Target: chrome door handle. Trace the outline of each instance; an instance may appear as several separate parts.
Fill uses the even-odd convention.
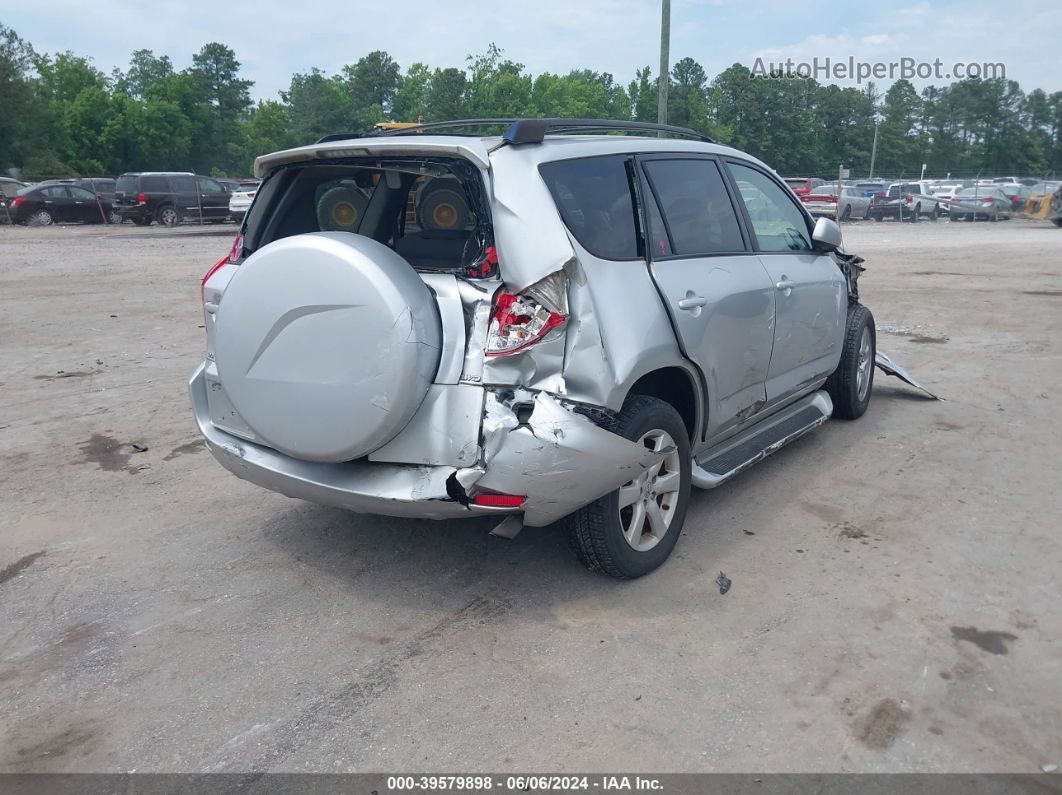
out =
[[[777,282],[775,286],[777,290],[782,291],[785,296],[790,295],[792,288],[796,286],[795,282],[791,281],[785,276],[783,275],[780,281]]]
[[[688,297],[678,300],[678,307],[683,310],[691,310],[696,308],[703,307],[707,304],[707,300],[704,296],[688,295]]]

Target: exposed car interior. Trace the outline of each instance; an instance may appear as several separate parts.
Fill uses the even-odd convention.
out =
[[[418,270],[464,272],[482,262],[493,235],[478,173],[466,163],[414,158],[301,166],[284,169],[262,184],[259,199],[252,207],[246,230],[257,232],[256,238],[244,241],[248,252],[280,238],[319,231],[342,232],[364,235],[392,248]],[[265,225],[258,223],[258,216],[269,219]]]

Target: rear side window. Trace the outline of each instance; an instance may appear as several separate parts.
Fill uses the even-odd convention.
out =
[[[126,193],[136,192],[137,188],[137,177],[133,175],[124,175],[119,177],[116,183],[116,191]]]
[[[786,192],[770,178],[758,170],[735,163],[728,165],[748,214],[760,250],[766,252],[805,251],[813,249],[805,216]]]
[[[176,176],[171,179],[171,183],[174,191],[180,193],[191,194],[196,191],[194,178],[191,176]]]
[[[626,260],[639,258],[633,201],[626,165],[627,155],[611,155],[599,157],[558,161],[542,164],[540,170],[566,225],[582,246],[595,256],[605,259]]]
[[[673,254],[691,255],[743,252],[745,248],[737,218],[717,166],[712,160],[651,160],[644,165],[652,188],[659,202],[670,237]]]
[[[168,178],[165,176],[154,175],[154,176],[142,176],[140,186],[142,192],[149,193],[166,193],[170,192],[170,186]]]
[[[47,187],[42,190],[42,194],[46,197],[51,198],[70,198],[66,188],[61,186],[53,186],[51,187]]]
[[[224,192],[224,189],[220,183],[212,179],[200,177],[199,180],[199,184],[203,191],[215,193]]]

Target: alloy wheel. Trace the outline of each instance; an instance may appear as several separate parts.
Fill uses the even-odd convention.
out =
[[[653,451],[674,448],[666,457],[635,479],[620,487],[618,493],[619,517],[624,537],[630,547],[639,552],[645,552],[656,546],[668,531],[678,506],[681,481],[681,463],[674,439],[665,430],[653,429],[644,434],[638,442]]]

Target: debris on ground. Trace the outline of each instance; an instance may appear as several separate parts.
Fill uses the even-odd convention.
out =
[[[1058,764],[1052,763],[1045,763],[1040,766],[1042,772],[1047,773],[1052,773],[1057,772],[1059,768]]]
[[[132,443],[131,446],[133,450],[139,453],[146,452],[149,448],[145,445],[137,443]]]
[[[721,570],[716,580],[719,587],[720,594],[726,594],[730,589],[732,582]]]

